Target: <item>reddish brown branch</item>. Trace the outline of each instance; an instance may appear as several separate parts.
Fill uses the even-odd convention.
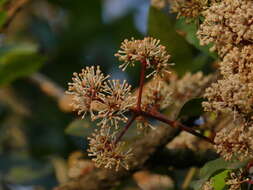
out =
[[[214,144],[214,141],[211,139],[197,132],[193,129],[184,125],[179,122],[171,120],[169,120],[166,116],[155,110],[153,110],[149,112],[141,111],[133,109],[130,111],[132,111],[138,115],[141,115],[147,117],[152,118],[165,123],[171,126],[171,127],[179,129],[187,132],[192,134],[193,135],[201,138],[213,144]]]
[[[136,108],[131,109],[130,111],[133,112],[134,115],[133,116],[128,122],[117,138],[116,141],[117,144],[123,136],[127,131],[133,122],[136,118],[136,117],[141,116],[152,118],[165,123],[169,125],[174,128],[182,130],[192,134],[193,135],[201,138],[213,144],[214,144],[214,141],[211,139],[203,135],[191,128],[184,125],[179,122],[170,120],[164,115],[159,112],[155,109],[152,110],[148,112],[143,111],[141,107],[142,100],[142,96],[144,84],[146,68],[146,61],[142,61],[144,62],[141,62],[141,70],[140,75],[139,90],[137,99],[137,103]]]
[[[127,131],[136,118],[137,116],[138,115],[134,114],[131,119],[129,119],[126,125],[117,138],[115,142],[116,145]]]
[[[144,62],[141,62],[141,68],[139,84],[139,91],[137,99],[137,104],[136,109],[139,111],[141,111],[141,103],[142,95],[144,84],[146,68],[146,61],[142,61]],[[116,143],[118,143],[134,121],[138,115],[137,113],[133,113],[133,116],[128,122],[117,138],[115,142]]]
[[[13,0],[9,2],[8,2],[6,6],[4,6],[4,10],[0,10],[1,11],[6,11],[7,13],[7,18],[3,25],[0,29],[0,32],[4,32],[4,30],[8,28],[12,21],[20,10],[31,0]]]
[[[141,108],[141,103],[142,95],[144,84],[145,77],[146,67],[146,61],[145,61],[141,63],[141,68],[140,77],[139,86],[139,90],[137,104],[137,110],[139,110],[140,112]]]

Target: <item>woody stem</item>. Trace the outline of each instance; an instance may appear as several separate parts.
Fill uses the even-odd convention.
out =
[[[137,116],[138,115],[134,114],[131,119],[130,118],[122,131],[121,131],[115,142],[116,145],[119,141],[120,141],[123,136],[127,131],[136,118]]]
[[[142,61],[144,62],[141,62],[141,70],[140,75],[139,90],[137,100],[137,108],[136,108],[140,113],[141,109],[141,102],[143,89],[145,77],[146,67],[146,61]],[[116,145],[121,139],[127,131],[138,115],[139,114],[135,113],[134,114],[130,120],[128,120],[128,121],[124,128],[120,133],[115,142]]]
[[[197,132],[193,129],[187,126],[186,126],[179,122],[171,120],[169,120],[166,116],[159,112],[155,110],[149,111],[151,112],[140,111],[132,109],[131,111],[132,111],[138,115],[141,115],[147,117],[152,118],[165,123],[171,126],[171,127],[179,129],[187,132],[190,133],[195,136],[199,137],[208,142],[212,144],[215,144],[213,140]]]
[[[141,62],[141,69],[140,76],[139,89],[137,103],[137,110],[140,111],[141,111],[141,102],[143,89],[145,77],[146,67],[146,61],[142,61],[144,62]]]

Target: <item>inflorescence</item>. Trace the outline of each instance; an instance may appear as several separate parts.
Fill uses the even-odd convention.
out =
[[[124,40],[121,46],[121,50],[120,50],[114,55],[119,58],[119,60],[123,62],[124,63],[119,66],[123,71],[129,66],[134,66],[136,62],[145,62],[146,64],[146,68],[149,69],[153,69],[153,73],[152,71],[147,77],[154,75],[157,76],[157,75],[161,75],[165,72],[168,72],[168,68],[171,64],[168,63],[169,58],[170,60],[170,56],[171,55],[167,54],[165,46],[159,44],[160,40],[155,39],[151,37],[147,37],[142,40],[136,40],[133,38],[130,40]]]
[[[214,140],[216,144],[215,147],[220,154],[227,160],[237,159],[244,160],[253,157],[253,148],[252,144],[253,132],[253,74],[253,1],[247,0],[225,0],[213,3],[203,14],[205,18],[204,22],[200,26],[199,30],[197,34],[202,45],[212,44],[211,51],[216,51],[221,58],[219,63],[219,67],[222,78],[206,89],[205,97],[209,100],[203,103],[203,105],[206,111],[211,111],[224,113],[233,115],[235,120],[233,126],[228,126],[218,132]]]
[[[121,166],[127,169],[129,168],[127,162],[132,156],[131,149],[127,150],[124,142],[120,141],[125,132],[135,118],[138,126],[147,127],[152,125],[143,125],[143,120],[139,119],[143,116],[136,117],[137,115],[130,121],[125,114],[135,108],[138,103],[137,96],[131,93],[131,86],[125,81],[121,82],[118,80],[109,80],[109,76],[104,75],[101,71],[99,66],[94,66],[90,67],[86,67],[80,74],[75,73],[71,83],[69,83],[69,90],[66,92],[73,97],[73,109],[84,118],[88,112],[93,121],[97,121],[97,125],[100,129],[95,131],[92,135],[93,136],[88,138],[90,147],[88,150],[89,156],[93,157],[96,166],[119,170]],[[154,76],[158,78],[158,76],[168,72],[169,60],[170,56],[165,50],[165,46],[159,45],[160,41],[150,37],[147,37],[142,40],[136,40],[132,38],[131,40],[124,40],[119,51],[114,55],[124,62],[120,66],[124,71],[129,66],[134,66],[134,64],[138,62],[145,65],[145,69],[153,69],[149,76]],[[143,101],[139,102],[140,106],[143,110],[147,110],[152,107],[159,109],[169,104],[169,98],[170,94],[166,83],[164,83],[161,78],[156,80],[157,85],[148,88],[143,94]],[[131,122],[121,131],[120,125],[127,122]]]

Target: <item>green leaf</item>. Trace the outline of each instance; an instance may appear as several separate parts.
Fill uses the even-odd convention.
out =
[[[188,23],[186,23],[185,19],[181,17],[181,18],[177,20],[176,25],[176,29],[184,33],[185,33],[185,38],[188,42],[201,51],[215,59],[217,59],[217,54],[213,52],[210,52],[209,50],[211,46],[212,45],[204,46],[200,46],[199,39],[198,39],[196,34],[197,30],[197,26],[194,22]]]
[[[3,4],[8,0],[0,0],[0,7],[4,5]]]
[[[65,132],[66,134],[75,136],[84,137],[90,136],[90,134],[94,131],[94,127],[95,127],[93,123],[86,119],[82,120],[76,119],[78,120],[75,120],[69,124],[65,130]]]
[[[195,98],[193,99],[192,99],[185,103],[181,109],[178,115],[178,118],[182,118],[184,116],[190,117],[197,116],[201,115],[203,112],[202,102],[204,101],[204,98]]]
[[[247,165],[248,161],[238,162],[240,161],[225,161],[224,159],[220,158],[217,159],[212,161],[211,161],[205,164],[203,168],[200,171],[199,175],[200,179],[196,181],[195,181],[190,185],[192,186],[194,190],[200,190],[202,185],[213,176],[217,175],[225,170],[229,170],[236,169],[243,167],[244,167]]]
[[[3,12],[0,12],[0,26],[1,28],[3,24],[4,24],[7,17],[7,15],[5,11],[1,11]],[[0,5],[1,7],[1,3],[0,1]]]
[[[214,190],[224,190],[226,187],[226,183],[225,179],[227,178],[229,173],[232,170],[225,170],[220,173],[216,175],[211,178],[212,184],[214,188]]]
[[[228,162],[221,158],[218,158],[218,159],[211,161],[205,164],[205,165],[200,171],[200,176],[201,178],[205,177],[206,178],[210,178],[213,174],[219,170],[226,169],[230,164],[230,162]]]
[[[207,181],[208,181],[210,177],[214,175],[216,173],[220,171],[225,170],[229,163],[224,160],[225,159],[220,158],[215,160],[214,160],[207,163],[204,166],[200,171],[199,176],[200,176],[200,180],[194,181],[192,184],[193,189],[196,190],[200,190],[202,185]]]
[[[150,7],[149,11],[148,26],[148,34],[153,37],[158,39],[161,40],[161,44],[165,46],[167,50],[172,57],[172,61],[176,63],[173,67],[173,69],[175,69],[179,75],[183,75],[184,73],[188,71],[192,71],[192,66],[191,62],[193,59],[193,54],[191,46],[187,43],[187,41],[176,32],[174,27],[174,23],[172,19],[167,15],[161,11],[153,7]]]
[[[4,47],[0,48],[0,86],[5,85],[13,81],[18,78],[27,76],[35,72],[41,67],[43,63],[46,59],[42,56],[37,53],[37,48],[33,45],[29,45],[25,44],[27,45],[21,45],[13,47]]]
[[[14,182],[19,183],[29,182],[43,177],[50,174],[52,170],[51,167],[45,167],[37,169],[32,168],[32,166],[23,166],[19,165],[21,166],[16,166],[11,168],[10,170],[6,175],[7,180]]]

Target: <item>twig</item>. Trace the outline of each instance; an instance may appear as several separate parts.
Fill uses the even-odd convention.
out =
[[[153,112],[147,112],[141,111],[140,115],[141,115],[156,119],[159,121],[163,122],[169,125],[174,128],[178,128],[179,129],[187,132],[192,134],[193,135],[202,138],[202,139],[207,141],[213,144],[214,144],[213,140],[197,132],[193,129],[184,125],[179,122],[168,119],[167,117],[159,112],[156,111],[152,113]]]
[[[31,81],[38,85],[43,92],[49,96],[53,97],[58,100],[60,98],[64,95],[64,92],[63,88],[62,88],[50,79],[44,75],[43,75],[39,73],[36,73],[29,77]]]
[[[197,168],[195,167],[191,167],[187,173],[187,174],[182,185],[182,188],[183,190],[188,189],[189,186],[193,178],[197,171]]]
[[[127,131],[136,118],[137,116],[135,113],[129,121],[128,119],[128,122],[117,138],[115,142],[116,145]]]
[[[137,106],[137,110],[140,111],[141,111],[141,105],[142,101],[141,103],[143,89],[144,85],[145,74],[146,68],[146,63],[145,61],[141,63],[141,70],[140,75],[139,90],[138,97]]]
[[[7,19],[0,30],[0,32],[4,32],[4,30],[6,30],[8,28],[12,21],[20,10],[31,0],[17,0],[13,1],[15,0],[11,1],[6,7],[6,10],[5,10],[7,13]]]

